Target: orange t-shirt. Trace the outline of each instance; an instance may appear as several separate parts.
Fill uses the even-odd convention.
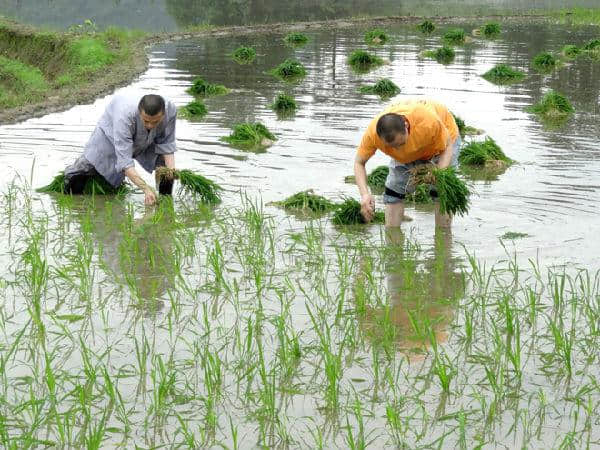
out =
[[[373,156],[378,148],[382,151],[400,163],[409,163],[418,160],[427,160],[443,152],[446,148],[450,139],[450,134],[446,127],[431,105],[427,105],[417,102],[396,104],[391,106],[372,120],[365,133],[358,149],[358,153],[363,159],[367,160]],[[386,113],[394,113],[404,115],[408,121],[410,129],[407,141],[401,148],[395,148],[388,145],[377,135],[376,126],[379,118]]]
[[[459,130],[456,124],[454,117],[447,107],[441,103],[434,100],[422,98],[413,98],[415,99],[405,100],[404,103],[418,103],[429,107],[433,109],[436,113],[448,131],[451,137],[452,141],[455,141],[459,135]]]

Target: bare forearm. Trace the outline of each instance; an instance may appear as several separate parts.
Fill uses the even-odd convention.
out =
[[[124,173],[127,177],[132,183],[143,191],[145,191],[150,187],[140,176],[136,170],[135,167],[130,167],[126,169],[125,169]]]
[[[370,194],[368,187],[367,181],[367,177],[365,165],[363,162],[356,160],[354,164],[354,169],[355,181],[358,187],[361,196]]]
[[[175,160],[174,153],[170,153],[172,154],[167,154],[163,155],[166,167],[170,169],[175,169]]]
[[[444,169],[450,166],[452,160],[453,154],[453,142],[449,142],[445,150],[440,155],[438,163],[438,167]]]

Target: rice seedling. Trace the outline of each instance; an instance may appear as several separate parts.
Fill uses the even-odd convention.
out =
[[[246,46],[239,46],[231,55],[232,59],[239,64],[244,65],[251,64],[255,60],[256,56],[256,51],[254,48]]]
[[[200,120],[204,118],[208,114],[208,110],[204,103],[198,100],[194,100],[186,105],[179,109],[178,114],[180,117],[185,118],[189,120]]]
[[[386,99],[392,97],[396,95],[400,92],[400,89],[395,83],[388,79],[382,79],[371,86],[363,86],[358,90],[364,94],[371,94],[380,96],[382,99]]]
[[[552,90],[544,95],[540,102],[527,108],[526,111],[531,112],[539,116],[540,118],[552,121],[557,119],[559,120],[567,118],[574,113],[575,110],[566,97],[559,93]]]
[[[525,73],[515,69],[505,64],[499,64],[494,67],[482,75],[483,78],[493,83],[498,84],[510,84],[521,81],[526,75]]]
[[[440,205],[440,211],[443,214],[458,215],[463,215],[468,212],[469,200],[470,193],[466,184],[457,177],[455,169],[451,167],[444,169],[439,169],[432,165],[427,165],[423,164],[411,170],[411,177],[408,185],[415,189],[419,185],[425,185],[434,186]]]
[[[349,225],[366,224],[365,220],[361,213],[361,205],[356,199],[348,198],[336,207],[331,221],[336,225]],[[385,223],[385,214],[382,212],[376,212],[372,222],[376,224],[381,224]]]
[[[373,54],[363,50],[357,50],[352,52],[348,58],[348,63],[356,72],[363,73],[369,71],[374,68],[378,67],[384,64],[383,59]]]
[[[381,45],[387,42],[389,38],[385,31],[381,29],[374,29],[365,33],[365,42],[369,45]]]
[[[204,79],[200,78],[196,78],[193,82],[192,86],[186,91],[194,96],[200,96],[205,97],[223,95],[229,93],[229,89],[222,85],[214,84],[207,83]]]
[[[324,197],[314,194],[312,190],[307,190],[295,194],[281,201],[272,203],[275,205],[287,210],[293,210],[317,213],[325,213],[331,211],[337,207],[334,203]]]
[[[488,38],[492,38],[497,37],[500,33],[501,35],[501,25],[495,22],[491,22],[486,24],[480,28],[480,31],[482,35]]]
[[[442,38],[444,42],[448,45],[463,45],[466,41],[466,37],[464,29],[460,28],[451,28],[444,33]]]
[[[277,140],[276,136],[269,131],[263,124],[257,122],[255,123],[244,123],[235,125],[231,134],[228,136],[221,138],[222,141],[226,142],[235,147],[245,150],[258,150],[263,149],[273,144]]]
[[[453,61],[455,57],[455,53],[454,49],[445,45],[435,50],[431,50],[423,52],[423,56],[428,58],[435,59],[438,63],[445,64],[449,64]]]
[[[562,47],[561,53],[564,57],[569,59],[573,59],[577,57],[582,53],[582,49],[578,47],[575,45],[566,45]]]
[[[529,237],[529,234],[525,233],[508,231],[502,235],[500,239],[505,240],[514,240]]]
[[[270,107],[277,113],[284,116],[291,115],[297,110],[297,103],[295,99],[291,96],[283,93],[279,93]]]
[[[422,204],[429,204],[433,203],[432,190],[432,186],[425,184],[419,184],[414,187],[414,191],[406,194],[405,200],[408,202]]]
[[[463,139],[467,135],[471,136],[474,135],[479,135],[483,133],[482,131],[474,127],[466,125],[465,121],[459,116],[452,113],[456,124],[459,130],[459,133]]]
[[[587,43],[583,45],[582,49],[586,51],[593,51],[599,49],[600,49],[600,39],[594,39],[587,42]]]
[[[222,189],[219,185],[203,176],[186,169],[170,169],[165,167],[161,167],[156,170],[157,175],[159,180],[164,179],[171,179],[179,180],[181,187],[180,192],[196,197],[199,197],[202,202],[213,204],[221,202],[220,193]]]
[[[505,167],[511,165],[514,161],[507,157],[503,151],[491,137],[486,137],[485,141],[473,141],[463,147],[459,155],[459,163],[469,166],[478,166],[495,167],[500,166]]]
[[[84,185],[82,193],[84,195],[124,195],[132,191],[128,184],[124,183],[115,188],[100,175],[96,175],[88,178]],[[66,192],[65,183],[65,177],[63,173],[58,174],[60,175],[55,176],[51,183],[35,190],[38,192],[43,193],[55,193],[68,194],[71,192]]]
[[[432,34],[435,29],[436,28],[434,23],[428,20],[426,20],[417,25],[417,28],[421,33],[426,34]]]
[[[372,190],[376,193],[382,193],[385,187],[385,182],[389,173],[389,166],[378,166],[370,172],[367,176],[367,183]],[[355,183],[355,179],[354,175],[344,177],[346,183]]]
[[[537,71],[542,73],[549,72],[555,69],[558,65],[558,61],[555,56],[548,52],[542,52],[534,57],[532,62],[533,66]]]
[[[291,33],[290,33],[284,37],[284,42],[288,45],[295,47],[297,47],[305,45],[308,41],[309,40],[307,36],[301,33],[295,32]]]
[[[269,72],[276,77],[283,81],[290,82],[295,82],[299,81],[305,77],[307,72],[305,67],[298,61],[293,59],[287,59]]]

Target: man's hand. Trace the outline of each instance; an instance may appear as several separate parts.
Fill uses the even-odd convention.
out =
[[[374,197],[368,193],[361,196],[361,213],[364,218],[366,222],[371,222],[373,219],[375,208],[375,202]]]
[[[155,205],[157,201],[157,196],[156,192],[150,187],[148,186],[144,189],[145,199],[145,204],[149,206]]]

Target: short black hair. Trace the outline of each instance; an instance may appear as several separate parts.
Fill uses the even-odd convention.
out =
[[[398,134],[405,135],[407,131],[406,120],[403,115],[392,113],[388,113],[381,116],[378,121],[376,127],[376,131],[378,136],[388,143],[393,143]]]
[[[143,96],[140,101],[138,106],[139,110],[150,116],[154,116],[161,113],[165,113],[165,102],[164,98],[159,95],[152,94],[148,94]]]

